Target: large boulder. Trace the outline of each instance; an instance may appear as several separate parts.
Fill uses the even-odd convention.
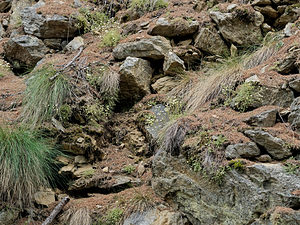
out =
[[[221,34],[227,41],[236,45],[244,46],[248,46],[258,44],[262,41],[263,37],[260,28],[255,20],[255,12],[249,12],[245,9],[240,9],[236,8],[235,11],[228,13],[223,13],[219,11],[211,11],[210,14],[211,17],[217,25]]]
[[[151,35],[158,35],[166,37],[182,37],[192,35],[197,32],[199,25],[198,21],[188,21],[182,18],[177,18],[171,21],[165,18],[159,18],[154,26],[148,33]]]
[[[152,69],[149,61],[143,59],[132,57],[127,57],[123,64],[121,65],[119,73],[120,73],[120,101],[125,101],[134,102],[139,100],[147,94],[150,94],[150,86],[152,75]]]
[[[48,50],[48,49],[41,40],[33,36],[27,35],[20,35],[22,36],[17,36],[10,39],[3,45],[6,58],[13,64],[13,67],[18,68],[22,68],[23,66],[32,67],[36,65],[36,63],[44,57]]]
[[[46,3],[40,2],[35,5],[31,7],[27,7],[23,9],[21,13],[22,23],[23,24],[25,33],[33,35],[43,39],[48,38],[67,38],[74,37],[76,32],[78,29],[75,23],[77,21],[73,18],[68,16],[54,14],[54,15],[50,14],[50,15],[39,14],[36,12],[37,8],[42,6]]]
[[[300,196],[292,193],[300,188],[300,179],[299,175],[291,174],[287,173],[281,164],[255,163],[247,166],[242,170],[238,170],[232,169],[225,172],[221,185],[207,179],[208,174],[196,173],[192,171],[183,157],[173,157],[164,151],[159,151],[154,158],[153,165],[153,173],[152,186],[156,193],[183,212],[188,218],[192,224],[250,224],[261,215],[276,206],[295,207],[299,207]]]
[[[271,109],[250,117],[245,120],[245,122],[252,126],[270,127],[274,126],[276,122],[276,118],[278,111],[278,109]]]
[[[215,27],[211,25],[212,26],[205,27],[201,27],[197,36],[196,35],[195,43],[195,47],[196,47],[203,51],[213,55],[229,55],[229,51],[227,46],[223,40]]]
[[[291,149],[288,147],[287,143],[286,143],[281,139],[273,136],[267,132],[260,130],[248,130],[244,131],[245,135],[249,137],[252,141],[261,146],[275,159],[280,160],[284,159],[292,155]]]
[[[300,7],[299,3],[296,4],[287,6],[285,9],[284,13],[277,19],[276,20],[274,24],[277,28],[283,28],[286,24],[291,23],[297,20],[297,19],[300,15]]]
[[[123,60],[128,56],[141,58],[158,59],[163,59],[169,52],[172,48],[169,41],[165,38],[160,36],[155,36],[150,38],[146,38],[136,41],[132,42],[122,43],[116,46],[113,51],[113,55],[115,59],[119,60]]]

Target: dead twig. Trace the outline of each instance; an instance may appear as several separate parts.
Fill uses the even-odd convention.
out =
[[[64,197],[66,198],[63,198],[59,204],[58,204],[47,218],[42,224],[43,225],[50,225],[58,214],[62,209],[69,201],[71,199],[68,197]]]

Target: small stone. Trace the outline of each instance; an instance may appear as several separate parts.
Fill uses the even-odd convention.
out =
[[[71,161],[72,159],[69,157],[62,156],[58,156],[56,159],[57,161],[65,165],[68,165]]]
[[[300,78],[298,78],[289,82],[289,86],[294,90],[299,93],[300,93]]]
[[[55,202],[55,193],[50,189],[48,189],[44,191],[40,191],[34,194],[34,199],[36,203],[40,205],[49,206],[50,204]]]
[[[228,146],[225,151],[225,155],[227,159],[231,159],[243,157],[244,158],[251,158],[259,155],[260,154],[260,150],[255,143],[251,142],[247,142],[249,143],[240,143]]]
[[[264,33],[268,33],[266,32],[272,31],[272,27],[266,23],[263,23],[262,25],[262,29]]]
[[[266,154],[264,155],[262,155],[256,158],[258,161],[263,162],[271,162],[272,160],[271,156],[270,156]]]
[[[88,162],[86,158],[84,156],[80,155],[78,156],[76,156],[74,161],[76,165],[77,164],[84,164]]]
[[[78,168],[77,169],[74,173],[74,177],[75,176],[79,178],[84,176],[88,176],[93,175],[95,171],[92,165],[88,164],[89,165],[82,165]]]
[[[84,142],[84,138],[80,137],[77,139],[78,144],[79,143],[83,143]]]
[[[75,51],[79,49],[80,47],[84,46],[84,39],[81,37],[76,37],[70,42],[69,42],[65,48],[68,50],[66,51]]]
[[[148,26],[150,21],[146,21],[140,24],[141,27],[145,27]]]
[[[109,173],[109,167],[105,167],[101,170],[105,173]]]
[[[230,48],[231,57],[236,57],[237,55],[238,50],[236,46],[232,44]]]
[[[75,165],[74,164],[70,164],[66,166],[65,166],[60,169],[59,174],[73,174],[73,173],[75,170]]]
[[[144,165],[143,161],[141,161],[138,166],[137,169],[138,176],[142,176],[146,170]]]
[[[260,83],[260,81],[257,75],[254,75],[250,77],[245,80],[245,83],[252,83],[250,82]]]

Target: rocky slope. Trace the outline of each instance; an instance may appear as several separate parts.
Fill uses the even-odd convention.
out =
[[[57,178],[53,187],[39,190],[34,196],[34,205],[29,208],[17,209],[4,202],[0,202],[0,224],[41,224],[63,197],[70,196],[71,200],[55,220],[54,224],[88,225],[93,224],[149,224],[153,225],[244,224],[261,225],[290,224],[300,224],[300,137],[300,4],[298,0],[197,0],[119,1],[41,0],[6,0],[0,2],[0,34],[1,38],[0,87],[0,125],[5,126],[27,125],[31,129],[40,131],[65,153],[57,158],[59,168],[56,172]]]

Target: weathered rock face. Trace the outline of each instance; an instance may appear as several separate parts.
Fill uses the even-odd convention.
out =
[[[10,17],[9,23],[10,27],[15,28],[17,28],[21,26],[22,25],[21,12],[25,7],[29,7],[36,3],[34,0],[13,0],[12,3],[11,9],[12,13]]]
[[[297,4],[293,4],[295,5],[290,5],[286,7],[284,13],[275,21],[274,25],[279,28],[283,28],[284,26],[290,22],[292,22],[296,21],[300,14],[300,6]],[[288,2],[291,3],[293,2]]]
[[[22,36],[17,36],[12,38],[7,42],[4,45],[5,56],[6,56],[8,60],[12,63],[15,68],[19,68],[25,65],[30,67],[35,66],[36,63],[43,58],[46,53],[47,53],[48,49],[41,40],[33,36],[27,35],[20,35]]]
[[[245,131],[245,133],[246,137],[247,136],[253,141],[259,145],[264,147],[267,152],[275,159],[283,159],[288,157],[292,155],[291,150],[290,150],[285,142],[279,138],[275,137],[268,133],[264,131],[260,130],[249,130]]]
[[[159,79],[153,84],[152,83],[152,87],[157,93],[166,94],[178,85],[178,82],[176,78],[174,77],[166,76]]]
[[[147,225],[183,225],[188,224],[188,223],[187,219],[182,216],[180,212],[174,212],[166,210],[151,209],[143,212],[137,212],[132,214],[124,221],[123,225],[142,225],[140,224]]]
[[[171,52],[169,52],[164,61],[163,68],[165,75],[175,75],[183,72],[185,69],[184,61],[179,58],[175,53]]]
[[[217,55],[224,55],[229,54],[229,51],[227,46],[217,31],[213,26],[208,26],[210,27],[206,27],[200,28],[198,35],[196,36],[195,43],[195,47],[196,47],[210,54]]]
[[[237,11],[237,10],[232,13],[223,13],[218,11],[214,11],[210,12],[211,18],[216,22],[220,32],[225,39],[229,42],[234,44],[243,46],[247,46],[260,43],[263,37],[261,32],[260,27],[255,25],[255,19],[254,12],[252,16],[245,11],[241,10]]]
[[[169,41],[165,38],[160,36],[156,36],[154,37],[148,38],[133,42],[123,43],[120,44],[115,47],[113,51],[113,56],[118,60],[122,60],[129,56],[134,57],[142,58],[159,59],[163,59],[168,53],[171,49],[172,48]]]
[[[46,189],[48,190],[40,191],[34,194],[34,199],[37,204],[45,206],[49,206],[50,204],[55,202],[55,193],[50,189]]]
[[[249,142],[247,143],[240,143],[238,144],[230,145],[226,148],[225,153],[226,158],[231,159],[243,157],[244,158],[250,158],[255,157],[260,155],[260,150],[254,142]]]
[[[24,8],[21,13],[22,23],[24,27],[25,34],[30,34],[36,36],[40,38],[64,38],[73,37],[78,29],[75,24],[75,19],[71,18],[61,15],[44,15],[36,13],[36,9],[44,3],[38,3],[31,7]]]
[[[148,32],[151,35],[158,35],[166,37],[182,37],[192,35],[198,30],[199,24],[197,21],[187,21],[181,18],[177,18],[171,21],[165,18],[159,18],[156,23],[154,27]]]
[[[120,98],[125,101],[135,102],[135,101],[139,100],[147,94],[150,94],[150,86],[152,74],[152,69],[149,61],[143,59],[132,57],[127,57],[123,64],[121,65],[120,70]]]
[[[273,109],[261,113],[257,115],[250,117],[244,121],[250,125],[254,126],[271,127],[275,125],[276,120],[276,116],[278,112],[278,110],[277,109]]]
[[[292,104],[290,108],[291,108],[291,114],[289,116],[288,121],[291,125],[294,130],[299,131],[300,127],[300,97],[299,97],[295,99]]]
[[[165,152],[161,151],[155,157],[153,164],[153,170],[154,176],[152,185],[156,193],[176,205],[188,218],[192,224],[251,224],[252,222],[270,209],[277,206],[295,207],[299,206],[300,197],[292,192],[299,189],[300,185],[300,177],[296,175],[287,173],[281,164],[254,163],[253,165],[245,167],[243,171],[232,170],[227,172],[221,185],[208,181],[205,177],[200,174],[196,174],[189,169],[185,160],[181,158],[174,158]]]

